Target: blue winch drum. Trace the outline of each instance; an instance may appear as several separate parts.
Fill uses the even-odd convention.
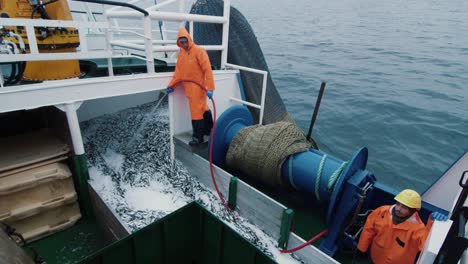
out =
[[[359,170],[365,170],[367,162],[368,152],[366,148],[361,148],[356,152],[348,163],[336,158],[321,151],[313,149],[292,155],[285,160],[281,167],[281,173],[282,181],[290,185],[298,190],[306,192],[314,196],[314,200],[328,207],[327,214],[327,222],[329,221],[336,205],[339,202],[341,190],[345,182]],[[213,142],[213,162],[218,165],[224,165],[227,151],[232,140],[241,129],[254,124],[251,114],[245,106],[238,105],[228,109],[220,116],[216,122],[215,133]],[[319,186],[316,190],[317,176]]]

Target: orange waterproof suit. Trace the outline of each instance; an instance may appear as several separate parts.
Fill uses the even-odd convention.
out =
[[[176,84],[181,81],[185,90],[185,94],[188,99],[189,103],[192,120],[202,120],[205,112],[209,110],[206,100],[207,100],[206,89],[214,91],[214,80],[210,61],[206,51],[194,43],[189,34],[185,28],[180,28],[177,39],[183,37],[187,38],[189,47],[188,50],[183,49],[177,40],[177,44],[180,48],[175,71],[173,78],[167,86],[176,89]],[[191,82],[186,81],[193,81],[202,85],[203,87]]]
[[[373,262],[377,264],[414,264],[418,252],[422,250],[428,233],[428,230],[416,212],[409,218],[405,221],[397,225],[393,225],[391,209],[395,206],[381,206],[375,210],[368,216],[358,243],[357,248],[362,252],[366,252],[369,246],[371,246],[370,255]],[[432,218],[428,226],[432,226]]]

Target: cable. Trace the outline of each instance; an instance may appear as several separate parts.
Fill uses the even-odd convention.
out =
[[[282,253],[291,253],[299,250],[305,247],[311,243],[315,242],[317,240],[327,233],[328,233],[328,229],[325,229],[316,235],[308,241],[294,248],[290,249],[278,250]]]

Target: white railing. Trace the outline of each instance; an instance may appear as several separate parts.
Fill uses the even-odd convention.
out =
[[[0,26],[4,27],[7,26],[21,26],[25,28],[29,47],[29,53],[9,55],[0,54],[0,62],[34,61],[55,60],[80,59],[91,58],[104,58],[112,55],[111,51],[87,52],[87,48],[86,44],[82,44],[81,49],[84,52],[77,52],[55,53],[53,55],[45,53],[40,53],[39,50],[34,27],[45,27],[58,28],[69,27],[76,28],[80,32],[84,29],[108,28],[108,24],[104,22],[89,22],[73,21],[51,20],[32,20],[28,19],[2,18],[0,21]]]
[[[260,109],[259,121],[259,125],[263,123],[264,109],[266,94],[267,81],[268,73],[267,71],[260,70],[246,67],[232,64],[226,63],[226,66],[230,68],[246,71],[263,75],[262,89],[261,100],[260,105],[248,102],[241,99],[236,98],[232,97],[230,99],[237,102],[259,109]]]
[[[153,38],[153,21],[165,21],[189,23],[189,31],[193,38],[193,22],[223,24],[222,45],[200,45],[208,51],[221,51],[221,68],[231,68],[263,75],[262,95],[260,105],[237,98],[230,98],[232,100],[260,110],[259,124],[263,122],[266,87],[268,73],[264,71],[227,63],[228,42],[230,7],[230,0],[224,0],[223,16],[213,16],[182,13],[185,8],[185,0],[169,0],[145,9],[148,13],[147,17],[141,12],[133,10],[125,10],[120,7],[112,7],[104,12],[105,22],[87,21],[37,20],[25,19],[0,19],[0,26],[23,26],[26,30],[29,47],[29,53],[19,54],[0,54],[0,62],[35,61],[84,59],[107,58],[107,62],[109,76],[114,76],[112,58],[136,58],[146,61],[147,73],[154,73],[154,52],[178,52],[179,48],[175,39],[171,40],[166,37],[160,40]],[[80,40],[80,46],[78,52],[48,53],[40,53],[35,32],[35,27],[68,27],[77,29]],[[103,31],[105,35],[105,48],[89,50],[86,34],[97,29]],[[120,18],[130,19],[142,23],[142,27],[135,26],[129,27],[121,27],[112,21]],[[142,57],[131,55],[116,55],[118,48],[142,52]],[[164,7],[179,2],[179,12],[164,12],[159,10]],[[124,33],[136,36],[138,39],[114,39],[115,34]],[[87,13],[93,15],[89,7],[93,4],[83,3]],[[142,0],[134,0],[129,3],[138,3]]]

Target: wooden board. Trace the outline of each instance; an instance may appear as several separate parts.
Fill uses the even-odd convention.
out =
[[[59,162],[68,158],[68,156],[59,156],[59,157],[43,161],[43,162],[34,163],[29,165],[10,170],[6,171],[0,173],[0,178],[5,177],[10,175],[19,173],[25,171],[51,164]]]
[[[30,133],[4,138],[0,138],[0,173],[10,170],[40,162],[67,154],[70,150],[67,144],[62,142],[46,130],[40,130]]]

